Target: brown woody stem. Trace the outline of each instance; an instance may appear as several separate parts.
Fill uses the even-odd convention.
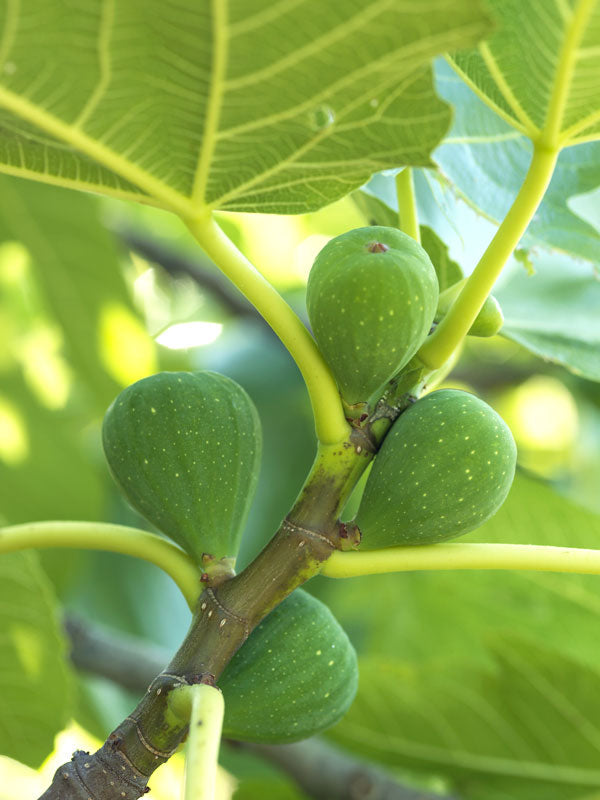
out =
[[[70,763],[58,769],[52,784],[39,800],[135,800],[145,794],[148,778],[177,748],[187,734],[187,725],[168,711],[168,693],[181,685],[199,682],[216,682],[226,665],[257,624],[290,593],[320,571],[323,564],[336,549],[347,549],[338,517],[354,485],[373,457],[376,448],[363,430],[352,430],[347,440],[335,445],[320,445],[314,465],[301,492],[290,513],[273,538],[251,564],[237,576],[205,590],[198,602],[190,629],[183,643],[166,669],[152,681],[144,697],[133,712],[111,734],[101,749],[93,755],[77,752]]]

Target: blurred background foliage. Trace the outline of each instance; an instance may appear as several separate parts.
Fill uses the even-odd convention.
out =
[[[164,212],[3,177],[0,187],[0,523],[7,524],[46,519],[98,520],[148,526],[120,497],[102,458],[99,430],[104,411],[120,388],[159,369],[209,369],[223,372],[244,385],[258,407],[264,431],[264,456],[259,486],[240,553],[240,568],[260,550],[289,508],[313,459],[315,440],[307,395],[294,363],[265,324],[204,257],[178,220]],[[598,580],[591,577],[531,574],[433,572],[336,581],[317,577],[307,588],[329,604],[348,632],[364,664],[360,693],[351,714],[327,735],[350,752],[362,753],[412,779],[442,791],[452,785],[474,798],[588,797],[600,779],[590,771],[600,736],[596,729],[585,736],[574,722],[598,704]],[[519,320],[541,314],[584,328],[599,308],[592,267],[578,260],[569,275],[585,275],[585,292],[565,292],[565,254],[550,256],[538,247],[509,266],[514,278],[497,291],[507,309],[507,337],[469,341],[445,385],[477,392],[499,411],[515,433],[521,469],[504,509],[469,539],[595,547],[600,540],[600,388],[580,374],[597,367],[598,351],[552,354],[575,371],[537,357],[530,350],[546,353],[547,338],[519,340]],[[23,712],[1,752],[36,769],[52,747],[53,736],[69,723],[42,775],[5,758],[0,763],[3,784],[15,780],[31,798],[73,745],[73,721],[101,740],[135,703],[135,696],[100,678],[75,673],[66,662],[59,615],[72,612],[173,652],[184,635],[191,617],[171,580],[149,564],[103,553],[61,551],[3,557],[0,563],[0,621],[9,634],[0,664],[15,681],[16,705],[22,710],[37,690],[38,725],[31,734],[31,714]],[[222,214],[219,220],[229,234],[305,319],[304,288],[313,258],[329,237],[373,221],[360,203],[347,198],[316,213],[298,217]],[[421,215],[467,274],[473,267],[495,227],[428,170],[416,175]],[[239,798],[299,798],[303,796],[287,777],[256,757],[224,747],[224,793]],[[547,720],[546,741],[513,709],[507,711],[505,685],[519,685],[519,698],[542,717],[550,699],[561,695],[558,672],[581,688],[569,708]],[[170,762],[153,783],[152,798],[171,798],[182,766]],[[564,760],[564,720],[574,727],[571,765],[582,767],[583,782],[552,767]],[[451,733],[472,760],[450,769],[441,752]],[[528,683],[520,663],[537,664],[547,683]],[[490,751],[512,767],[506,772],[480,766]],[[392,178],[380,175],[369,188],[385,201]],[[59,688],[52,704],[40,702],[50,673]],[[594,197],[579,199],[578,212],[593,224]],[[528,771],[531,760],[548,766],[549,782]],[[524,743],[517,754],[509,739],[522,723]],[[15,676],[29,664],[31,681],[24,686]],[[525,295],[533,299],[519,315],[518,303]],[[430,722],[432,696],[437,717]]]

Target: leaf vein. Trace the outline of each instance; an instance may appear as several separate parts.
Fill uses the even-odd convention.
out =
[[[579,0],[578,4],[573,15],[570,28],[565,35],[559,58],[553,89],[542,134],[543,143],[548,147],[559,149],[566,144],[564,137],[561,137],[561,128],[569,97],[569,92],[573,80],[577,58],[578,47],[584,35],[586,27],[597,0]]]
[[[165,206],[188,217],[193,210],[189,198],[179,192],[139,166],[127,160],[99,141],[95,140],[23,97],[17,95],[0,85],[0,105],[33,125],[63,141],[119,175],[127,181],[137,185]]]
[[[111,79],[111,67],[110,44],[114,24],[115,0],[103,0],[101,20],[99,27],[97,49],[100,76],[97,85],[82,108],[77,118],[73,123],[73,128],[82,128],[96,108],[105,94]]]
[[[553,780],[557,782],[596,787],[600,784],[600,770],[537,762],[525,761],[449,749],[439,746],[410,741],[380,730],[357,725],[345,720],[344,725],[344,734],[369,747],[382,747],[392,754],[415,758],[436,764],[445,764],[454,768],[459,767],[477,772],[544,780]]]
[[[142,203],[162,208],[169,208],[158,200],[149,196],[113,187],[106,184],[93,182],[79,176],[72,179],[49,173],[46,163],[46,171],[32,170],[25,166],[26,161],[23,157],[21,141],[17,145],[21,147],[22,165],[18,166],[0,162],[0,173],[70,189],[87,191],[95,193],[100,193],[123,200]],[[45,156],[47,151],[43,151]]]
[[[213,18],[213,28],[212,77],[206,111],[204,132],[200,144],[200,150],[192,190],[192,202],[205,205],[211,164],[216,146],[216,136],[218,129],[223,98],[225,73],[227,66],[227,59],[228,41],[227,34],[228,0],[212,0]]]
[[[229,27],[230,39],[240,35],[251,32],[257,28],[276,21],[290,11],[308,1],[306,0],[280,0],[280,2],[276,2],[265,9],[255,14],[251,15]]]
[[[538,133],[538,128],[526,112],[508,84],[491,51],[487,43],[482,43],[478,49],[499,91],[507,104],[524,127],[528,136],[532,137]]]
[[[321,53],[329,47],[353,32],[361,29],[374,18],[379,16],[391,6],[390,0],[380,0],[378,2],[368,5],[366,9],[357,13],[321,36],[314,39],[302,47],[295,49],[288,55],[255,72],[246,74],[239,78],[227,82],[227,90],[233,90],[243,88],[249,85],[272,79],[277,74],[304,61],[313,55]]]

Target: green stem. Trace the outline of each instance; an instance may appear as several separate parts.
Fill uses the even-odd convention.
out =
[[[466,282],[458,298],[432,335],[427,338],[417,355],[424,364],[433,369],[441,367],[464,339],[478,314],[506,262],[519,242],[541,201],[552,176],[559,151],[536,146],[527,175],[511,208],[473,272]]]
[[[399,228],[404,232],[420,243],[420,232],[414,187],[412,169],[407,167],[396,175],[396,187],[399,217]]]
[[[308,330],[286,302],[270,283],[264,278],[223,232],[213,216],[186,220],[188,227],[206,253],[257,309],[281,340],[297,363],[307,386],[314,414],[317,436],[321,443],[332,444],[343,441],[348,436],[349,426],[345,419],[338,389],[331,373]]]
[[[154,564],[168,574],[175,582],[184,596],[189,606],[193,609],[200,593],[199,573],[192,560],[184,551],[174,544],[154,534],[135,528],[104,523],[63,521],[53,521],[24,524],[0,528],[0,553],[4,553],[33,548],[67,548],[109,551],[136,557]]]
[[[189,729],[186,753],[184,788],[184,800],[214,800],[216,796],[216,784],[219,748],[224,714],[224,703],[221,691],[216,687],[201,683],[175,690],[174,694],[186,693],[189,697]]]
[[[334,552],[321,569],[321,574],[334,578],[341,578],[393,572],[436,570],[523,570],[586,574],[600,574],[600,550],[563,547],[509,544],[451,543],[420,546],[394,547],[380,550],[351,553]]]

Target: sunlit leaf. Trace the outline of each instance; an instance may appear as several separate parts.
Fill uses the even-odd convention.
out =
[[[404,163],[424,164],[449,125],[449,109],[435,96],[428,64],[434,55],[475,45],[490,25],[476,0],[425,0],[416,6],[391,0],[344,0],[310,5],[304,0],[245,0],[234,3],[183,0],[175,6],[154,0],[141,4],[133,0],[93,2],[75,7],[65,0],[48,5],[45,0],[5,1],[0,71],[0,163],[4,171],[57,184],[152,202],[188,215],[200,206],[295,213],[322,206],[362,184],[374,171]]]
[[[550,147],[559,147],[597,139],[600,135],[600,86],[597,77],[600,67],[600,2],[592,0],[490,0],[489,7],[498,24],[497,32],[475,49],[453,56],[451,60],[457,70],[492,108],[514,127],[532,139]]]
[[[531,159],[532,145],[525,135],[515,130],[501,117],[494,113],[446,63],[440,60],[436,65],[436,79],[439,94],[455,107],[455,118],[448,136],[434,154],[434,159],[458,192],[478,211],[498,223],[505,217],[523,181]],[[600,243],[600,232],[571,210],[570,198],[590,191],[600,184],[600,142],[591,142],[563,150],[559,156],[555,172],[541,204],[532,220],[522,241],[523,247],[550,246],[590,260],[597,260]]]

